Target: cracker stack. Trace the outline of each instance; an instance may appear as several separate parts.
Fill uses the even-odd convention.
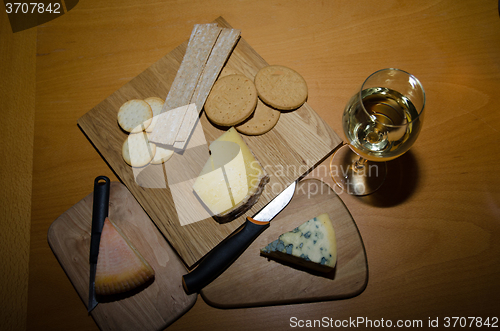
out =
[[[282,111],[289,111],[299,108],[306,101],[308,92],[307,84],[301,75],[286,66],[272,65],[261,68],[256,75],[253,81],[249,79],[237,71],[226,67],[222,71],[220,77],[212,89],[205,105],[205,111],[208,118],[214,125],[226,127],[234,126],[239,132],[248,135],[260,135],[269,131],[277,124]],[[254,97],[257,91],[258,98]]]

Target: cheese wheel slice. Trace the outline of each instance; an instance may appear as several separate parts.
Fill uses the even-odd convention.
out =
[[[219,222],[229,221],[241,215],[251,207],[259,198],[265,185],[269,180],[269,176],[233,126],[210,145],[211,155],[197,178],[193,186],[194,191]]]
[[[335,232],[331,221],[328,214],[324,213],[308,221],[291,231],[280,235],[278,239],[270,243],[265,247],[261,249],[261,254],[268,257],[286,262],[317,271],[324,272],[329,272],[333,270],[336,264],[337,258],[337,246]]]
[[[95,289],[97,295],[108,295],[126,292],[144,284],[153,278],[155,273],[153,269],[132,244],[120,229],[108,218],[106,218],[103,226],[99,248],[98,262],[96,268]]]

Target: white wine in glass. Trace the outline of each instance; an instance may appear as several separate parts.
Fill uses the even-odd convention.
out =
[[[358,92],[350,99],[343,113],[343,129],[348,143],[342,147],[333,155],[330,165],[331,174],[335,182],[349,194],[360,195],[370,194],[381,186],[386,176],[386,166],[383,162],[394,159],[408,150],[414,143],[422,126],[425,101],[425,91],[416,77],[402,70],[390,68],[377,71],[367,78]]]

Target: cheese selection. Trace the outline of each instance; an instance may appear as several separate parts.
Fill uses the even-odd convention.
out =
[[[144,100],[130,99],[121,106],[117,115],[118,124],[127,134],[127,138],[122,146],[122,155],[127,164],[134,167],[143,167],[149,164],[160,164],[167,161],[174,153],[173,147],[184,149],[193,127],[198,119],[198,112],[203,106],[215,80],[230,54],[240,35],[240,30],[218,28],[212,24],[196,26],[192,36],[199,29],[218,29],[216,36],[212,36],[213,42],[203,51],[212,57],[212,61],[207,59],[198,69],[200,78],[193,82],[189,99],[194,98],[201,107],[195,109],[190,119],[189,105],[184,102],[175,121],[167,121],[156,123],[160,118],[159,114],[164,107],[163,98],[151,97]],[[270,178],[261,164],[234,127],[231,127],[216,140],[211,143],[209,147],[211,154],[194,183],[193,190],[198,198],[218,221],[226,222],[234,220],[253,206],[259,198]],[[106,218],[102,231],[95,281],[96,295],[111,295],[129,291],[154,279],[155,271],[114,222]],[[321,214],[289,232],[284,233],[261,250],[262,255],[326,273],[334,269],[337,261],[337,252],[335,232],[328,214]],[[240,121],[228,124],[215,121],[211,118],[214,123],[221,126],[240,125],[237,130],[246,135],[258,135],[266,133],[276,125],[281,113],[279,109],[296,109],[304,102],[307,95],[298,102],[286,108],[281,108],[268,101],[263,103],[261,95],[276,84],[268,86],[261,83],[248,112]],[[172,149],[158,147],[149,141],[147,132],[158,137],[157,142],[165,142],[168,126],[175,126],[175,135],[170,134],[168,144]],[[170,93],[166,101],[178,101],[182,97]],[[295,87],[287,84],[283,87],[294,95]],[[171,90],[183,95],[188,93],[180,88]],[[190,73],[194,70],[188,66],[189,61],[185,61],[186,72]],[[232,92],[237,99],[242,98],[237,92]],[[235,112],[228,109],[229,116]],[[189,76],[177,74],[181,78]],[[215,44],[215,51],[210,55]],[[222,31],[221,38],[217,37]],[[217,92],[214,88],[211,93]]]
[[[219,221],[232,220],[245,212],[257,201],[265,185],[269,181],[269,177],[262,166],[234,128],[232,127],[209,145],[211,155],[193,185],[193,190],[205,205]]]
[[[183,86],[183,79],[193,79],[188,88],[194,89],[205,81],[198,77],[206,66],[210,72],[202,98],[198,105],[202,108],[208,96],[205,112],[217,125],[224,125],[213,118],[221,112],[217,107],[217,112],[209,116],[210,100],[216,98],[218,84],[223,84],[225,94],[222,100],[229,102],[221,107],[235,117],[232,97],[239,101],[244,89],[236,88],[232,92],[222,83],[240,77],[258,87],[259,97],[274,93],[280,99],[295,95],[297,88],[295,80],[300,81],[301,94],[299,102],[283,108],[267,100],[266,112],[254,112],[255,104],[248,108],[253,112],[249,121],[245,122],[246,127],[238,127],[239,132],[249,135],[263,134],[275,126],[280,114],[279,109],[296,109],[302,104],[307,96],[307,87],[303,78],[293,70],[282,66],[268,66],[261,69],[253,82],[237,72],[219,79],[212,89],[213,84],[239,37],[240,31],[232,29],[222,29],[215,24],[195,25],[189,42],[188,49],[175,79],[174,86]],[[193,185],[193,190],[202,203],[219,222],[231,221],[241,215],[255,204],[269,180],[269,176],[234,127],[231,127],[209,146],[211,154]],[[322,271],[327,271],[336,265],[336,250],[335,233],[327,214],[323,214],[308,221],[292,231],[284,234],[261,250],[263,255],[288,261]],[[185,111],[180,111],[181,115],[173,121],[164,121],[159,125],[150,125],[151,121],[160,120],[158,114],[164,107],[165,102],[159,98],[149,98],[145,100],[132,100],[155,109],[153,120],[148,114],[145,123],[134,108],[121,119],[119,114],[119,124],[123,126],[137,117],[140,123],[136,129],[150,131],[157,141],[176,146],[170,134],[182,127],[182,132],[191,132],[192,120],[183,120]],[[111,259],[102,266],[99,280],[102,284],[101,291],[106,292],[111,290],[105,286],[128,287],[122,284],[106,285],[110,278],[117,279],[136,278],[140,272],[145,277],[151,277],[154,273],[147,263],[125,237],[125,245],[121,244],[119,253],[131,260],[127,263],[134,266],[129,270],[122,270],[120,275],[109,276]],[[133,146],[129,148],[124,144],[123,155],[126,162],[133,166],[144,166],[151,162],[155,164],[165,162],[174,154],[173,148],[165,150],[165,156],[158,155],[161,149],[148,154],[148,159],[136,165],[128,161],[129,149],[136,154],[140,149]],[[283,82],[279,85],[283,90],[276,93],[277,84],[267,84],[270,79],[276,76],[276,69],[279,74],[292,73],[296,79]],[[180,88],[172,88],[167,98],[167,102],[177,103],[191,93]],[[108,219],[105,224],[110,240],[116,241],[123,233]],[[190,57],[196,57],[198,53],[203,53],[203,59],[195,69],[190,66]],[[197,75],[183,75],[183,71],[190,72],[196,71]],[[182,149],[188,137],[184,137],[182,141]],[[217,50],[210,59],[211,49]],[[255,93],[254,99],[263,104]],[[118,267],[125,267],[124,259]],[[198,50],[199,45],[203,44],[202,50]],[[108,245],[104,237],[104,246]],[[168,130],[167,126],[175,127]],[[176,113],[170,110],[170,115]]]
[[[309,220],[293,230],[280,235],[278,239],[270,243],[265,247],[260,250],[262,255],[317,271],[324,272],[328,272],[333,270],[336,264],[337,258],[337,246],[335,232],[331,221],[328,214],[324,213],[314,218]]]

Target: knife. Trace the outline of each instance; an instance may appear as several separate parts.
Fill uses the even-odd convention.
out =
[[[98,259],[100,240],[105,218],[108,216],[109,204],[110,180],[105,176],[99,176],[95,178],[94,183],[92,221],[91,229],[90,252],[89,260],[90,266],[89,294],[88,307],[88,314],[98,305],[95,292],[95,283],[96,267]]]
[[[282,210],[286,207],[292,198],[295,191],[296,183],[295,181],[257,213],[252,217],[247,217],[246,221],[240,229],[218,245],[201,261],[197,268],[182,277],[183,287],[187,294],[198,292],[215,279],[232,264],[259,235],[264,230],[269,226],[269,222]]]

